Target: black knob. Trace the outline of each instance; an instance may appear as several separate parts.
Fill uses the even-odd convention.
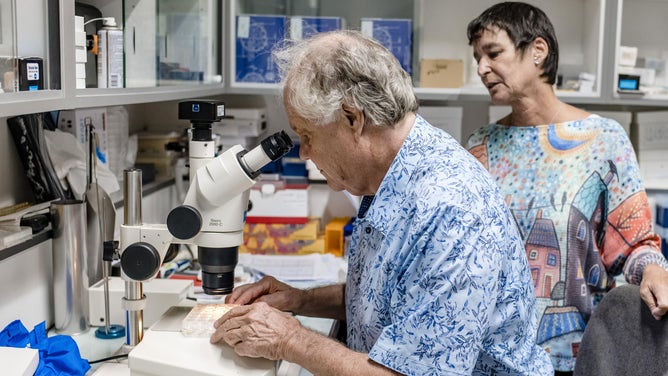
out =
[[[148,279],[156,274],[160,265],[160,256],[157,250],[150,244],[143,242],[138,242],[127,247],[123,252],[121,256],[121,268],[126,275],[133,280],[139,281],[143,281]]]
[[[170,234],[179,239],[183,240],[192,238],[199,232],[202,226],[202,218],[198,210],[190,206],[184,205],[175,208],[171,210],[167,218],[166,224]]]

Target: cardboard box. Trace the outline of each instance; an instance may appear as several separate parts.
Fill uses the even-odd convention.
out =
[[[462,60],[443,59],[422,59],[420,62],[420,87],[439,88],[459,88],[463,86],[464,75],[463,62]]]
[[[237,82],[270,83],[280,82],[278,68],[273,62],[272,51],[275,45],[284,40],[286,32],[287,17],[271,15],[238,15],[236,21],[236,67],[235,78]]]
[[[313,35],[318,33],[342,29],[344,25],[343,19],[339,17],[318,17],[296,16],[292,16],[290,19],[290,38],[296,40],[305,39]]]
[[[313,218],[302,224],[264,223],[246,223],[244,229],[244,244],[239,247],[239,252],[253,254],[276,255],[288,255],[318,253],[323,253],[325,249],[324,244],[324,239],[319,232],[320,220]]]
[[[402,67],[409,75],[412,74],[412,19],[394,19],[372,18],[361,18],[361,31],[363,35],[372,37],[378,41],[384,46],[390,50],[399,61]]]

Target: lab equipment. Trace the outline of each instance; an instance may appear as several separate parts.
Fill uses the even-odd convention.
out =
[[[163,313],[171,307],[179,304],[193,294],[194,288],[192,280],[186,280],[157,278],[143,284],[143,293],[146,297],[148,303],[143,313],[143,320],[144,328],[148,328],[158,321]],[[125,323],[125,311],[122,306],[122,299],[124,295],[125,281],[118,276],[110,276],[108,282],[109,306],[108,323]],[[106,321],[104,281],[102,280],[89,287],[88,293],[90,305],[89,312],[91,326],[100,326],[103,330]]]
[[[53,226],[53,283],[54,305],[54,323],[56,332],[60,334],[78,334],[86,332],[89,328],[87,289],[89,285],[88,276],[85,266],[86,222],[86,205],[84,201],[78,200],[59,200],[51,203],[51,215]]]
[[[202,288],[206,294],[219,295],[230,293],[234,285],[234,271],[238,257],[238,246],[243,243],[244,218],[249,204],[249,191],[263,166],[283,156],[293,146],[289,137],[283,130],[264,139],[260,145],[249,151],[238,145],[232,147],[216,157],[210,124],[224,117],[224,103],[207,99],[179,102],[179,118],[190,120],[192,126],[189,147],[190,173],[190,185],[184,203],[170,212],[165,224],[143,224],[141,218],[141,170],[126,170],[124,182],[124,220],[120,233],[120,254],[121,276],[126,282],[123,302],[126,313],[126,346],[136,346],[143,338],[143,317],[142,312],[146,305],[141,283],[153,279],[158,272],[161,264],[171,260],[169,249],[172,244],[192,244],[198,246],[198,259],[202,268]]]

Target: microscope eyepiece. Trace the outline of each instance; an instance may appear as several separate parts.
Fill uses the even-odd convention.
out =
[[[262,148],[267,156],[273,161],[281,157],[287,153],[293,146],[291,139],[285,131],[280,131],[264,139],[261,143]]]
[[[260,144],[248,152],[242,152],[237,156],[239,163],[250,178],[255,178],[260,175],[262,167],[273,161],[277,160],[288,152],[293,146],[292,141],[285,131],[280,131],[262,140]]]

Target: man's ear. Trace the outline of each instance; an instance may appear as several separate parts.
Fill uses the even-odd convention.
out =
[[[357,130],[361,133],[364,123],[364,116],[363,112],[353,107],[345,105],[342,105],[342,110],[347,120],[350,127]]]

